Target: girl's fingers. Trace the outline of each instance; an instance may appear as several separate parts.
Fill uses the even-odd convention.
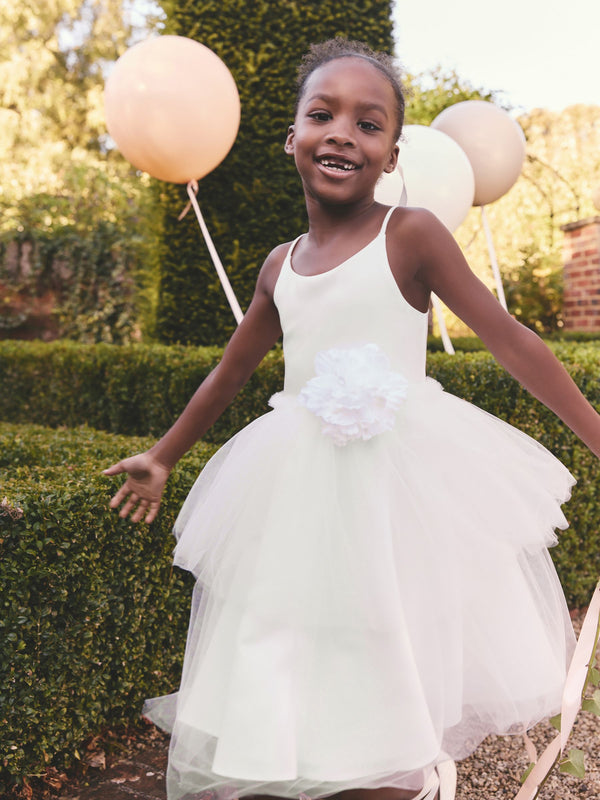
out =
[[[127,487],[126,482],[115,494],[111,499],[109,505],[111,508],[115,508],[121,504],[125,499],[129,493],[130,490]]]
[[[158,503],[151,503],[149,511],[145,519],[145,523],[150,524],[154,520],[156,516],[158,511],[159,505]]]
[[[125,503],[121,509],[119,516],[123,518],[127,517],[138,503],[140,499],[138,495],[134,492],[130,492],[130,493]]]
[[[155,518],[158,512],[160,503],[155,501],[148,501],[143,499],[139,501],[136,509],[131,516],[131,521],[135,523],[139,522],[143,519],[145,523],[150,524]]]
[[[149,505],[149,501],[142,499],[139,502],[139,503],[137,508],[131,517],[132,522],[136,523],[140,521],[148,511]]]
[[[115,464],[104,470],[102,474],[110,476],[114,475],[119,474],[125,471],[124,467],[122,466],[122,462],[118,462],[120,463]]]

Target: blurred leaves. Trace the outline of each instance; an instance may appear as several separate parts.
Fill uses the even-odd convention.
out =
[[[0,3],[0,177],[0,328],[17,335],[42,310],[53,322],[46,323],[47,333],[89,341],[123,342],[139,336],[140,327],[151,333],[156,294],[154,243],[157,227],[146,178],[141,178],[111,146],[104,121],[103,102],[104,79],[111,65],[131,43],[158,23],[154,16],[150,22],[135,15],[130,0],[52,0],[22,4]]]
[[[446,108],[456,103],[472,100],[483,100],[494,102],[496,98],[496,93],[482,87],[475,87],[467,80],[459,75],[453,70],[447,70],[440,67],[430,70],[415,74],[406,74],[405,82],[408,93],[405,124],[430,125],[437,116]]]

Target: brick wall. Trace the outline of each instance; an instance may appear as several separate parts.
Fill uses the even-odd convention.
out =
[[[565,330],[586,331],[600,331],[600,217],[596,216],[561,226],[564,235],[563,252],[564,278],[564,296],[563,313]]]

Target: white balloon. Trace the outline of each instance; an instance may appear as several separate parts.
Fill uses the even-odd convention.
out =
[[[507,112],[488,101],[474,100],[460,102],[446,108],[432,121],[432,128],[445,133],[458,143],[469,159],[475,176],[475,193],[473,205],[480,206],[493,202],[498,199],[510,189],[520,174],[525,156],[525,138],[521,127]]]
[[[426,126],[416,125],[406,125],[399,143],[398,169],[391,173],[384,173],[375,190],[375,198],[378,202],[393,205],[402,203],[403,186],[406,191],[406,205],[426,208],[437,216],[450,231],[454,231],[466,217],[473,203],[475,186],[473,171],[469,160],[459,145],[445,134]]]

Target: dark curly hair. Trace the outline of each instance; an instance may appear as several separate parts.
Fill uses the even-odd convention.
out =
[[[297,72],[297,92],[294,113],[296,113],[300,102],[303,96],[308,78],[315,70],[331,61],[348,57],[357,57],[365,59],[381,72],[391,85],[396,98],[397,110],[396,140],[400,138],[404,121],[405,105],[405,92],[402,82],[400,70],[392,56],[384,52],[374,50],[368,45],[361,41],[347,39],[343,37],[337,37],[320,43],[312,44],[307,52],[303,57]]]

